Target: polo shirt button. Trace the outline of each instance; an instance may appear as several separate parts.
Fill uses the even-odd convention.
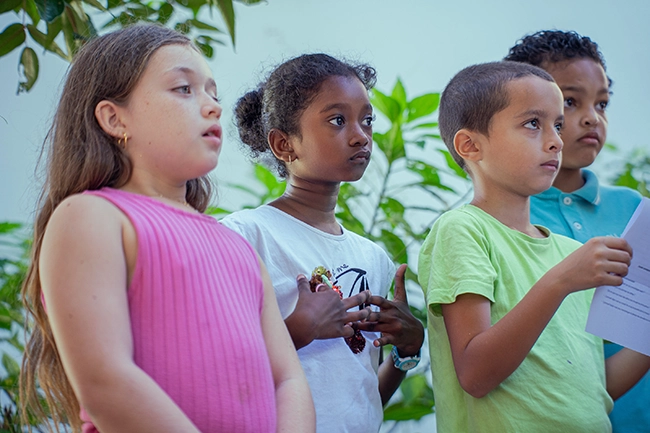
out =
[[[582,226],[579,222],[574,222],[573,225],[577,230],[581,230]]]
[[[572,199],[571,198],[567,196],[568,197],[564,197],[563,202],[566,205],[570,205],[572,203]]]

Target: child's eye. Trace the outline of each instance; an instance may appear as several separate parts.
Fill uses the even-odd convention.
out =
[[[598,103],[598,107],[599,109],[604,111],[607,108],[609,101],[602,101]]]
[[[364,122],[366,126],[372,126],[372,125],[376,119],[376,116],[374,115],[372,115],[365,118],[364,117]]]
[[[174,90],[184,94],[189,94],[191,93],[191,89],[189,85],[185,85],[175,88]]]
[[[337,126],[342,126],[345,122],[343,117],[341,116],[337,116],[328,121],[330,123]]]
[[[567,107],[571,107],[575,106],[575,100],[572,98],[566,98],[564,102],[564,106]]]
[[[525,127],[529,129],[539,129],[539,121],[536,119],[532,119],[524,124],[524,128]]]
[[[561,132],[563,125],[562,123],[557,123],[555,126],[556,132],[559,134],[557,135],[561,135]]]

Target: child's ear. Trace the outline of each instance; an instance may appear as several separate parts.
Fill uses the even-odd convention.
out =
[[[460,157],[461,157],[466,161],[471,161],[475,162],[480,160],[482,156],[481,153],[481,145],[479,139],[479,134],[465,129],[461,129],[454,135],[454,148]]]
[[[276,157],[277,158],[288,163],[297,160],[295,153],[289,139],[289,135],[283,131],[273,128],[268,135],[268,142],[271,150]]]
[[[108,134],[114,137],[119,138],[123,136],[126,132],[126,128],[122,121],[120,114],[120,107],[113,102],[105,100],[101,100],[95,107],[95,116],[101,128]]]

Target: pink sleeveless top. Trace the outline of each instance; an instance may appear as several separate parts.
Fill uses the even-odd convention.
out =
[[[203,433],[218,432],[274,432],[276,427],[275,389],[260,322],[263,300],[263,288],[258,261],[253,249],[244,239],[209,216],[187,212],[172,207],[148,197],[109,188],[84,193],[105,198],[119,208],[130,220],[136,231],[138,247],[137,260],[128,294],[135,363],[151,376]],[[84,432],[97,431],[83,410]]]

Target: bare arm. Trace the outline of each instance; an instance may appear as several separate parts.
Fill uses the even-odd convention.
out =
[[[260,259],[260,264],[264,286],[264,301],[262,315],[262,329],[271,364],[276,390],[277,418],[277,432],[291,432],[302,433],[314,432],[316,428],[316,422],[315,411],[310,390],[294,346],[280,314],[275,295],[268,273]],[[298,282],[300,286],[306,284],[309,291],[309,284],[304,276]]]
[[[624,347],[618,352],[605,360],[606,364],[606,382],[607,390],[611,397],[615,400],[619,398],[635,385],[646,373],[650,367],[650,357],[631,350]]]
[[[380,296],[371,296],[369,303],[379,306],[379,311],[371,313],[366,322],[362,322],[358,324],[359,329],[363,330],[381,332],[382,336],[373,342],[376,347],[380,347],[389,344],[396,346],[400,357],[414,356],[419,352],[424,340],[424,328],[420,321],[411,314],[408,304],[404,278],[407,265],[403,264],[398,269],[395,276],[394,300],[390,301]],[[392,357],[387,357],[380,366],[378,374],[379,384],[379,390],[382,400],[382,404],[386,404],[397,389],[407,373],[395,368]]]
[[[624,240],[615,238],[594,238],[546,273],[530,290],[515,307],[491,327],[489,300],[479,295],[467,294],[459,296],[453,304],[442,305],[442,312],[450,342],[453,361],[459,381],[464,390],[474,397],[483,397],[511,375],[525,358],[566,296],[573,292],[601,285],[621,285],[632,255],[629,246]]]
[[[68,198],[55,210],[48,224],[43,243],[40,261],[40,274],[49,317],[60,356],[67,375],[82,407],[87,411],[97,428],[104,433],[117,432],[199,432],[194,425],[158,385],[133,362],[133,347],[127,299],[127,268],[122,240],[124,224],[130,224],[124,215],[106,201],[96,197],[79,195]]]

